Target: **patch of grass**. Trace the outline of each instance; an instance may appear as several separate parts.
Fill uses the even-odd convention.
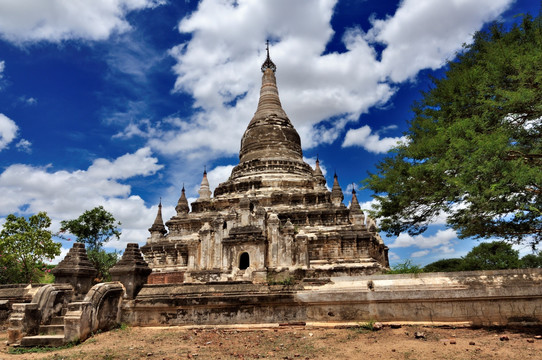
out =
[[[9,354],[15,354],[38,353],[43,353],[55,351],[72,348],[73,347],[79,344],[79,342],[71,342],[67,344],[62,346],[56,347],[48,347],[50,346],[42,347],[10,347],[8,351]]]
[[[351,329],[355,330],[358,333],[363,334],[365,333],[374,331],[374,324],[377,322],[374,320],[370,320],[364,323],[359,323],[357,327],[352,327]]]

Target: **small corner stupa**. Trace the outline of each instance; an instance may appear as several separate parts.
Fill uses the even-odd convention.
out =
[[[204,170],[198,199],[189,206],[183,185],[175,216],[163,224],[160,204],[154,224],[149,228],[150,236],[141,251],[153,272],[149,278],[150,283],[241,281],[264,282],[278,274],[307,278],[371,274],[389,268],[388,249],[377,232],[374,220],[365,217],[353,190],[350,208],[343,204],[344,196],[336,173],[331,192],[328,188],[317,159],[314,170],[303,159],[300,138],[281,105],[275,78],[276,65],[271,61],[267,45],[267,57],[261,68],[263,74],[258,106],[241,140],[238,165],[234,167],[228,180],[218,185],[213,196]]]

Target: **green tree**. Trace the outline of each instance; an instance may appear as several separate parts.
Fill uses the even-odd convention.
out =
[[[85,243],[88,250],[100,250],[105,242],[113,238],[119,239],[121,234],[118,228],[122,223],[117,222],[111,213],[107,211],[101,206],[86,211],[76,219],[70,220],[65,220],[61,221],[60,233],[69,232],[77,237],[77,242]]]
[[[463,258],[462,267],[463,270],[490,270],[509,269],[520,268],[522,264],[518,256],[519,252],[513,249],[509,243],[502,241],[495,241],[493,242],[482,243],[475,247]]]
[[[26,283],[35,282],[43,273],[42,268],[44,267],[43,262],[47,259],[51,259],[60,254],[61,243],[55,243],[52,239],[52,233],[48,229],[52,222],[45,212],[41,212],[26,219],[25,217],[18,217],[12,214],[8,215],[0,233],[0,264],[1,268],[0,275],[0,282],[5,283],[13,283],[22,282]]]
[[[463,259],[459,258],[451,258],[449,259],[442,259],[434,262],[427,265],[423,268],[424,272],[450,272],[459,271],[463,270],[462,263],[463,265]]]
[[[423,270],[419,265],[415,264],[413,264],[411,260],[407,259],[402,263],[397,264],[393,266],[392,266],[391,270],[387,271],[388,274],[404,274],[419,273],[423,272]]]
[[[60,233],[70,233],[77,237],[76,241],[87,245],[87,252],[89,260],[92,262],[98,271],[98,281],[110,281],[109,270],[118,260],[118,253],[115,252],[109,253],[102,249],[104,243],[115,238],[119,240],[121,233],[118,227],[122,224],[116,221],[113,215],[101,206],[86,211],[76,219],[61,221]]]
[[[542,253],[538,252],[537,254],[528,254],[522,257],[521,260],[521,267],[524,268],[542,268]]]
[[[488,30],[475,34],[473,43],[466,46],[455,62],[449,63],[445,77],[433,80],[433,85],[413,107],[414,116],[406,134],[409,141],[400,145],[377,165],[377,171],[365,180],[366,187],[372,189],[380,203],[372,214],[379,218],[381,229],[394,236],[404,232],[414,235],[421,234],[438,215],[448,214],[447,224],[457,231],[460,238],[499,238],[517,243],[526,242],[535,247],[542,239],[542,19],[526,16],[508,31],[497,23]]]

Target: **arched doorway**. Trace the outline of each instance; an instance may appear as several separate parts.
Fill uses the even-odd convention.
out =
[[[243,252],[240,256],[239,261],[239,268],[240,270],[244,270],[248,268],[250,266],[250,262],[249,255],[247,252]]]

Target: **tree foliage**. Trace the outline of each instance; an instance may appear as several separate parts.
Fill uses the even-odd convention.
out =
[[[522,264],[519,258],[519,252],[513,249],[511,245],[503,241],[493,241],[495,242],[482,243],[475,247],[463,258],[463,262],[461,266],[464,270],[490,270],[509,269],[520,268]]]
[[[522,257],[521,260],[521,267],[524,268],[542,268],[542,253],[540,252],[539,252],[535,254],[528,254]]]
[[[414,274],[423,272],[423,270],[420,265],[414,264],[410,261],[412,260],[408,259],[403,262],[395,265],[396,266],[392,266],[391,270],[387,271],[387,274]]]
[[[525,16],[519,24],[507,31],[497,23],[487,31],[477,32],[471,45],[466,45],[456,61],[449,63],[445,77],[433,80],[433,85],[413,107],[414,116],[407,133],[408,142],[400,145],[385,159],[377,165],[377,172],[365,180],[366,187],[372,189],[380,203],[373,215],[381,219],[381,228],[389,234],[398,235],[403,232],[415,235],[422,233],[437,216],[448,213],[448,225],[457,231],[459,237],[488,238],[496,237],[517,243],[526,242],[535,247],[542,239],[542,19]]]
[[[60,232],[62,233],[69,232],[77,237],[77,242],[85,243],[88,250],[100,250],[105,242],[113,238],[119,239],[121,233],[118,227],[122,224],[116,221],[112,214],[107,211],[101,206],[86,211],[76,219],[61,221],[61,227]]]
[[[424,272],[452,272],[465,270],[462,265],[464,260],[461,258],[451,258],[449,259],[442,259],[434,262],[427,265],[423,268]]]
[[[122,224],[116,221],[113,215],[107,211],[101,206],[85,211],[85,212],[76,219],[64,221],[61,221],[61,233],[70,233],[77,237],[76,241],[87,245],[87,253],[89,260],[98,271],[97,278],[99,282],[110,280],[109,270],[118,260],[118,252],[107,252],[102,248],[104,243],[115,238],[119,240],[121,233],[118,227]]]
[[[41,212],[26,219],[25,217],[18,217],[12,214],[8,215],[0,233],[0,283],[28,283],[37,281],[42,274],[43,262],[47,259],[51,259],[60,254],[61,243],[55,243],[52,239],[52,233],[48,229],[52,222],[45,212]]]

